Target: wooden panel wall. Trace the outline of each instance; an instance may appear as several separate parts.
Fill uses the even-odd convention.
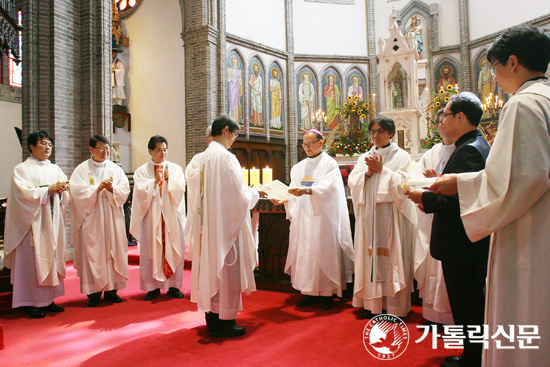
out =
[[[241,167],[250,168],[258,168],[262,169],[268,166],[273,169],[273,178],[288,184],[285,180],[285,168],[286,146],[284,143],[245,141],[236,140],[233,144],[230,150],[235,154],[240,163]]]

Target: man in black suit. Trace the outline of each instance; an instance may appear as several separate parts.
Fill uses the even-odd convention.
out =
[[[464,350],[461,357],[447,357],[441,366],[480,367],[483,343],[471,343],[467,331],[472,329],[467,327],[479,325],[483,331],[485,299],[484,291],[487,269],[489,246],[489,236],[473,244],[467,236],[460,215],[460,209],[458,195],[449,196],[416,189],[408,191],[407,196],[416,203],[427,213],[434,213],[431,236],[430,249],[432,257],[441,261],[451,308],[455,324],[463,326]],[[457,139],[455,143],[456,147],[442,174],[451,173],[476,172],[484,169],[486,160],[490,150],[489,145],[477,129],[483,113],[480,101],[477,96],[469,92],[464,92],[452,96],[443,113],[443,121],[447,135]]]

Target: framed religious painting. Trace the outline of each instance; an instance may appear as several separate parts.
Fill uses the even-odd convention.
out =
[[[339,122],[339,114],[338,112],[342,105],[342,86],[341,79],[337,72],[330,67],[324,74],[322,81],[322,91],[323,89],[322,103],[325,114],[326,121],[323,127],[323,131],[329,131],[335,128]]]
[[[234,50],[228,53],[226,68],[227,66],[227,103],[228,109],[227,113],[236,120],[237,120],[240,126],[240,129],[244,131],[244,109],[243,111],[244,102],[243,67],[243,63],[239,54]]]
[[[269,69],[269,86],[268,90],[269,96],[269,131],[271,137],[284,137],[284,126],[283,91],[283,81],[281,69],[277,63],[273,63]]]
[[[248,80],[247,80],[249,91],[249,133],[256,135],[266,135],[266,121],[264,101],[264,91],[265,73],[261,63],[257,57],[253,57],[250,62],[248,73]]]
[[[302,132],[299,136],[303,136],[303,132],[313,128],[318,128],[314,125],[314,121],[316,110],[316,80],[314,74],[310,68],[303,68],[297,75],[297,80],[296,82],[298,86],[297,97],[298,127]]]
[[[436,67],[435,76],[434,80],[436,81],[436,90],[445,89],[450,85],[454,88],[456,87],[460,87],[458,81],[458,76],[459,72],[457,66],[448,60],[444,60]]]

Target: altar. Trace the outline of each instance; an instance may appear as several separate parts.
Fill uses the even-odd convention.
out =
[[[259,264],[255,271],[255,275],[256,285],[258,289],[263,289],[287,291],[295,291],[292,287],[290,281],[290,276],[284,273],[284,270],[289,243],[289,234],[290,222],[286,218],[286,213],[284,205],[276,205],[267,199],[260,199],[251,213],[259,213],[259,225],[258,258]],[[349,196],[347,201],[352,232],[354,234],[355,220],[352,201]]]

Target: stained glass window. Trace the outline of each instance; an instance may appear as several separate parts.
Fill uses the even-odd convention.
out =
[[[8,66],[9,81],[9,85],[17,87],[22,87],[22,61],[18,64],[13,61],[13,56],[10,52]],[[22,59],[22,32],[19,32],[19,51],[20,59]],[[20,10],[18,13],[18,20],[20,26],[22,23],[22,16]]]

